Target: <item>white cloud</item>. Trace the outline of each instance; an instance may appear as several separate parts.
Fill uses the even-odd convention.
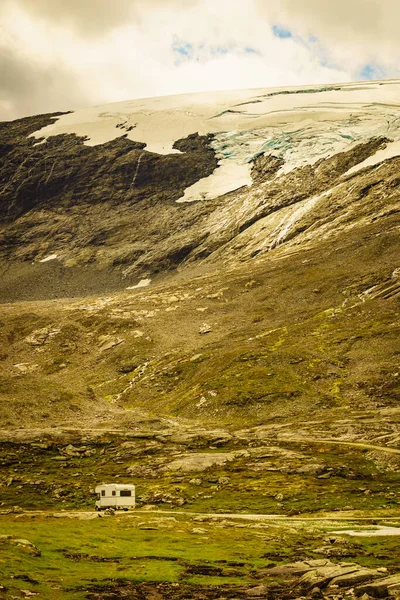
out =
[[[5,85],[0,96],[0,117],[21,116],[29,113],[72,109],[85,104],[97,104],[140,97],[210,90],[347,81],[356,78],[365,65],[374,62],[383,67],[390,76],[397,69],[398,43],[394,35],[395,25],[386,14],[379,18],[385,4],[398,15],[397,0],[337,0],[333,3],[329,0],[223,0],[113,0],[111,15],[109,0],[62,0],[5,0],[0,7],[2,27],[0,45],[3,56],[2,70],[12,72],[12,81]],[[293,37],[278,39],[271,28],[275,23],[293,32]],[[358,20],[365,13],[365,6],[370,6],[370,12],[364,18],[365,24]],[[373,21],[379,21],[378,34],[374,37]],[[177,52],[186,45],[190,50],[187,55]],[[319,41],[309,41],[311,35],[317,37]]]

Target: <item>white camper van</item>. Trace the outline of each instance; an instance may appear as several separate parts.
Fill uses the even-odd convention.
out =
[[[135,485],[111,484],[104,484],[96,487],[95,491],[97,495],[97,500],[94,508],[98,511],[108,508],[128,510],[135,507]]]

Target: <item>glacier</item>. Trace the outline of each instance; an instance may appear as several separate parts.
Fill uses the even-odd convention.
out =
[[[218,160],[218,165],[214,172],[186,189],[183,196],[176,201],[182,203],[212,199],[240,188],[252,185],[251,169],[254,159],[259,155],[268,154],[283,158],[284,164],[275,176],[279,176],[300,166],[309,165],[373,138],[386,137],[389,141],[386,148],[351,170],[348,174],[400,154],[400,79],[377,82],[348,83],[340,85],[231,91],[193,94],[127,101],[83,109],[60,116],[55,122],[31,134],[41,143],[51,136],[72,133],[85,137],[85,144],[93,146],[124,136],[133,141],[145,143],[147,151],[161,154],[180,153],[173,146],[175,141],[194,133],[214,135],[211,144]],[[133,183],[137,175],[137,170],[133,175]]]

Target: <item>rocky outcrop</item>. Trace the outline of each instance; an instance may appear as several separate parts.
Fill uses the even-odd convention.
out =
[[[383,574],[385,570],[365,568],[355,563],[333,563],[328,560],[316,560],[300,561],[295,563],[279,566],[258,572],[257,576],[259,579],[278,578],[291,581],[291,586],[299,592],[313,596],[316,589],[325,591],[325,596],[338,587],[343,593],[347,590],[359,597],[366,593],[368,597],[377,598],[387,598],[391,596],[395,597],[400,589],[400,575],[396,574],[388,577]]]
[[[230,462],[250,454],[246,451],[236,451],[238,452],[222,453],[198,453],[182,455],[166,465],[163,470],[170,472],[192,473],[205,471],[213,467],[225,465]]]
[[[41,552],[35,544],[26,539],[16,537],[12,535],[0,535],[0,544],[8,544],[16,547],[27,553],[32,556],[37,557],[41,557]]]

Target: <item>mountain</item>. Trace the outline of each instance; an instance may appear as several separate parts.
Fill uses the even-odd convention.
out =
[[[153,98],[27,118],[0,124],[0,341],[0,459],[4,468],[2,500],[7,507],[80,508],[93,505],[88,489],[97,481],[123,477],[138,484],[140,505],[181,506],[201,512],[307,513],[337,511],[388,518],[398,505],[400,439],[399,306],[400,295],[399,228],[400,192],[400,81],[384,81],[295,88],[279,88]],[[286,558],[300,557],[297,540]],[[374,566],[391,567],[391,562],[379,562],[377,548]],[[351,557],[365,556],[353,547]],[[306,556],[315,558],[315,543]]]
[[[53,398],[43,413],[69,423],[71,406],[87,406],[92,419],[92,404],[112,396],[124,409],[132,403],[159,414],[161,393],[163,412],[198,418],[229,420],[243,413],[251,421],[271,412],[286,414],[327,406],[394,406],[398,401],[396,312],[400,293],[398,241],[400,123],[398,119],[399,81],[310,88],[241,91],[147,99],[79,110],[73,113],[30,117],[1,125],[1,295],[3,299],[3,389],[7,399],[1,406],[12,414],[22,390],[30,389],[26,402],[40,405],[44,394]],[[34,411],[27,418],[32,423],[48,419]],[[65,398],[67,412],[58,413],[60,398]],[[217,396],[206,394],[219,388]]]

